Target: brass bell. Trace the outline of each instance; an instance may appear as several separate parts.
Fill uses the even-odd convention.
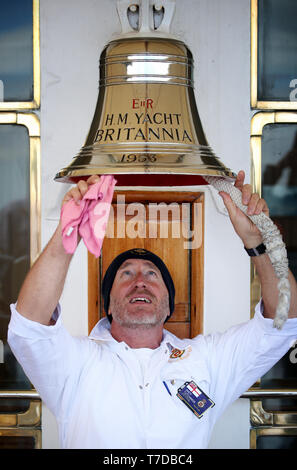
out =
[[[177,186],[206,184],[202,175],[221,176],[231,181],[237,176],[220,161],[209,146],[198,114],[193,87],[193,57],[187,46],[162,28],[155,30],[152,24],[156,11],[156,7],[151,0],[138,0],[135,5],[140,11],[141,24],[137,31],[132,29],[107,44],[100,56],[100,71],[99,94],[94,116],[85,144],[70,164],[56,175],[55,180],[74,183],[93,174],[113,174],[119,186]],[[121,20],[127,23],[127,17],[120,15]],[[120,5],[132,3],[122,0]],[[165,18],[167,10],[162,7]]]

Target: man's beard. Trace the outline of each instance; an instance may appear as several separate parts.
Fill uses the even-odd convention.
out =
[[[119,300],[110,298],[110,314],[112,315],[112,319],[114,320],[122,326],[130,328],[136,328],[141,327],[146,328],[150,328],[164,323],[166,319],[169,314],[169,296],[165,295],[156,306],[155,311],[147,311],[145,306],[139,304],[138,308],[133,308],[134,311],[129,311],[129,304],[123,304],[123,302]]]

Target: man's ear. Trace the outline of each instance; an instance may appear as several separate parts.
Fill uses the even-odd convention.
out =
[[[108,314],[111,318],[111,322],[110,323],[112,322],[112,313],[110,307],[108,309]]]
[[[168,313],[166,318],[166,322],[171,315],[170,310],[171,309],[168,309]]]

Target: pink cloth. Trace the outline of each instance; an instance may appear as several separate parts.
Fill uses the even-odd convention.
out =
[[[62,236],[63,245],[67,253],[74,253],[77,246],[79,232],[88,250],[97,257],[99,257],[108,221],[111,203],[116,182],[115,178],[111,175],[102,175],[98,183],[91,185],[89,189],[80,202],[80,205],[76,204],[74,200],[69,201],[63,205],[61,210]]]

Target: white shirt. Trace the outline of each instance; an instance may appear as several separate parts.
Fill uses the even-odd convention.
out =
[[[149,351],[133,350],[123,342],[118,342],[111,336],[109,323],[106,318],[99,321],[88,337],[72,337],[63,326],[59,306],[56,325],[46,326],[23,317],[11,306],[12,315],[9,326],[8,341],[13,352],[43,400],[56,417],[59,428],[61,447],[69,449],[78,448],[115,449],[144,448],[157,449],[206,448],[215,422],[229,404],[235,400],[266,372],[289,350],[297,336],[297,319],[288,320],[281,331],[272,327],[272,320],[263,318],[258,304],[254,318],[248,322],[232,327],[225,332],[181,340],[165,329],[161,345],[157,349]],[[214,407],[208,409],[200,420],[176,395],[177,389],[187,381],[193,380],[215,403]],[[179,358],[170,358],[173,347],[185,351]],[[145,354],[145,364],[141,358]]]

